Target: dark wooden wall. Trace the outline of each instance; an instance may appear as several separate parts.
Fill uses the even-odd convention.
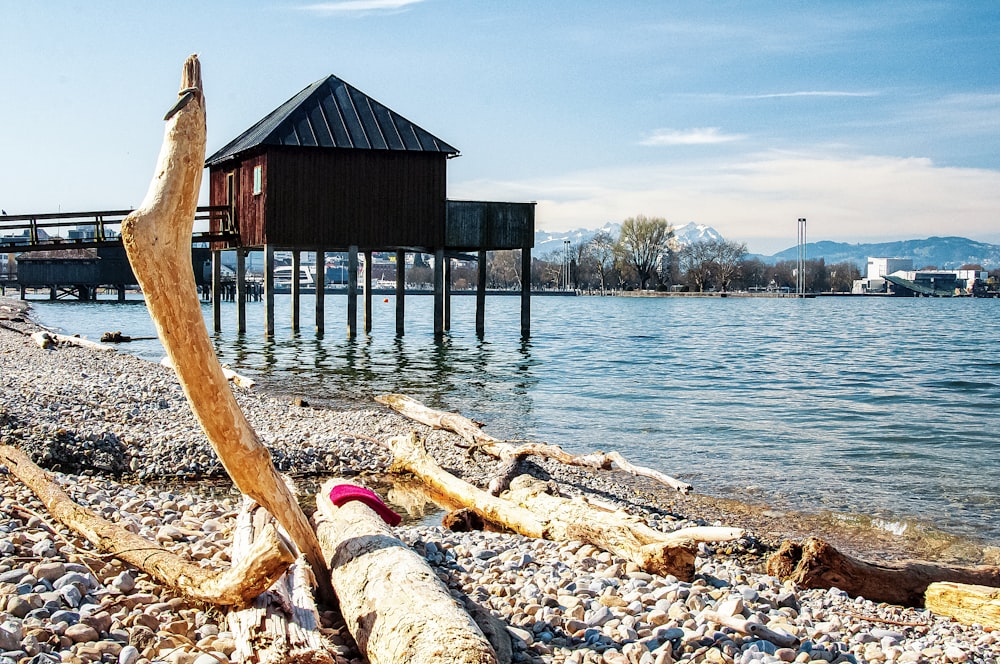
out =
[[[446,247],[463,251],[482,250],[492,251],[531,248],[534,243],[534,203],[521,203],[448,200],[447,204]]]
[[[227,204],[226,173],[235,171],[237,186],[237,220],[244,246],[260,246],[267,242],[277,247],[336,250],[355,245],[363,249],[390,249],[398,247],[442,247],[445,238],[446,196],[446,154],[382,150],[361,150],[270,147],[266,153],[247,157],[238,163],[214,168],[211,173],[211,201],[214,206]],[[252,195],[254,165],[263,166],[263,193]]]

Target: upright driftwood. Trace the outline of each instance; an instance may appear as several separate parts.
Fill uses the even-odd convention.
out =
[[[335,507],[328,497],[337,480],[330,480],[317,495],[316,528],[325,553],[329,557],[332,582],[346,624],[364,656],[373,664],[497,664],[496,654],[475,622],[450,594],[448,589],[424,559],[398,539],[372,508],[358,501],[348,502],[340,507]]]
[[[0,448],[0,460],[12,473],[35,493],[55,518],[84,537],[100,550],[135,566],[166,585],[193,599],[223,605],[245,605],[279,579],[295,558],[289,545],[273,528],[266,529],[249,545],[245,556],[226,570],[218,571],[204,568],[112,522],[106,520],[72,501],[70,497],[21,451],[3,444]]]
[[[236,644],[235,661],[253,664],[331,664],[335,661],[328,644],[320,632],[318,614],[310,589],[313,584],[311,571],[302,556],[265,592],[255,598],[250,606],[227,613],[227,619]],[[274,517],[262,509],[251,499],[244,496],[243,506],[238,516],[232,544],[232,561],[237,562],[253,555],[252,546],[263,530],[274,527]]]
[[[554,459],[564,464],[606,470],[617,468],[636,476],[645,476],[683,493],[691,492],[692,486],[651,468],[634,465],[617,452],[595,452],[583,455],[571,455],[559,446],[541,443],[531,443],[515,444],[497,439],[483,432],[480,426],[470,419],[458,414],[444,412],[430,408],[416,400],[401,394],[376,395],[375,400],[418,422],[437,428],[453,431],[478,449],[505,462],[516,462],[520,458],[531,455]],[[497,495],[503,487],[498,487],[493,493]]]
[[[925,607],[935,613],[947,616],[964,624],[976,624],[995,630],[1000,628],[1000,588],[949,582],[936,582],[930,584],[925,593]]]
[[[190,249],[192,225],[196,210],[204,164],[206,134],[204,101],[200,65],[195,55],[185,62],[178,104],[168,113],[165,137],[153,181],[141,206],[124,219],[121,233],[128,256],[160,338],[192,408],[218,456],[237,487],[271,512],[286,530],[317,573],[322,593],[329,599],[328,576],[320,545],[303,512],[275,469],[268,452],[238,406],[217,359],[204,324],[193,272]]]
[[[666,575],[671,574],[689,581],[693,576],[697,541],[725,541],[741,537],[743,530],[729,528],[685,529],[669,533],[658,532],[637,521],[626,513],[595,505],[583,499],[570,499],[548,492],[546,484],[526,476],[515,479],[510,491],[500,497],[496,497],[448,473],[438,465],[413,434],[391,438],[388,443],[394,457],[393,469],[412,473],[436,492],[471,510],[487,521],[527,536],[545,538],[559,541],[582,540],[631,560],[648,572]]]
[[[809,537],[804,543],[785,541],[776,553],[768,560],[767,573],[782,579],[791,580],[807,588],[838,588],[853,596],[862,596],[870,600],[914,607],[923,606],[925,592],[931,583],[941,581],[1000,587],[1000,567],[949,567],[926,562],[911,561],[891,564],[878,564],[866,562],[844,554],[823,540]]]

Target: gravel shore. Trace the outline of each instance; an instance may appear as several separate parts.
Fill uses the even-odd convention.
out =
[[[534,474],[555,479],[566,491],[595,493],[663,530],[714,523],[750,528],[753,534],[734,544],[702,547],[694,583],[648,574],[587,544],[550,542],[490,532],[454,533],[432,524],[427,508],[401,489],[383,490],[379,475],[391,462],[388,453],[370,441],[416,430],[440,464],[474,484],[484,484],[494,465],[457,447],[457,436],[425,428],[375,405],[344,409],[318,409],[252,391],[235,389],[238,401],[269,448],[278,469],[296,477],[306,495],[317,478],[341,474],[377,489],[410,515],[397,534],[427,558],[449,584],[505,621],[514,640],[514,661],[661,664],[673,662],[1000,662],[1000,638],[983,628],[963,626],[930,613],[851,598],[836,590],[805,590],[761,573],[763,554],[785,536],[821,534],[851,552],[886,558],[914,553],[898,540],[859,542],[807,531],[813,521],[775,515],[704,496],[679,496],[647,482],[609,473],[598,474],[545,462],[530,465]],[[43,351],[25,335],[36,329],[18,302],[0,299],[0,436],[49,470],[76,502],[205,564],[225,565],[238,501],[170,370],[119,352],[101,353],[65,345]],[[229,661],[236,648],[221,611],[176,597],[133,568],[95,553],[90,545],[49,517],[39,501],[15,477],[3,472],[0,513],[0,662],[172,662],[181,664]],[[758,622],[796,637],[798,646],[786,647],[736,633],[706,618],[705,610]],[[362,661],[334,612],[325,612],[323,630],[340,662]],[[964,550],[939,557],[973,559],[981,553]]]

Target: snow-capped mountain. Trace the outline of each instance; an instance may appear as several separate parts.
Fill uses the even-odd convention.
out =
[[[588,242],[599,232],[604,231],[617,241],[620,234],[621,223],[609,222],[600,228],[591,230],[582,228],[569,231],[536,231],[533,255],[540,256],[554,252],[561,252],[565,250],[565,241],[569,241],[571,247]],[[716,230],[709,226],[692,222],[674,228],[675,236],[679,244],[683,246],[702,241],[724,239]]]

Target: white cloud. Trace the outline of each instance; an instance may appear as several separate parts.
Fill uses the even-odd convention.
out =
[[[683,131],[679,131],[668,129],[658,129],[653,131],[651,135],[641,141],[640,145],[653,146],[694,145],[715,144],[741,140],[746,137],[736,134],[723,134],[719,127],[707,127],[705,128],[696,128]]]
[[[369,13],[381,11],[397,11],[418,3],[423,0],[342,0],[333,2],[317,3],[303,6],[302,9],[313,12],[330,14],[339,13]]]
[[[937,167],[928,159],[873,156],[842,157],[771,152],[724,163],[710,161],[577,173],[530,182],[469,182],[452,185],[451,197],[493,200],[537,200],[536,223],[541,230],[566,230],[582,227],[593,228],[640,213],[663,216],[677,226],[692,221],[712,226],[729,239],[747,242],[752,252],[769,254],[795,245],[798,217],[808,218],[810,241],[873,242],[927,237],[935,235],[957,235],[988,242],[1000,242],[1000,170]]]

